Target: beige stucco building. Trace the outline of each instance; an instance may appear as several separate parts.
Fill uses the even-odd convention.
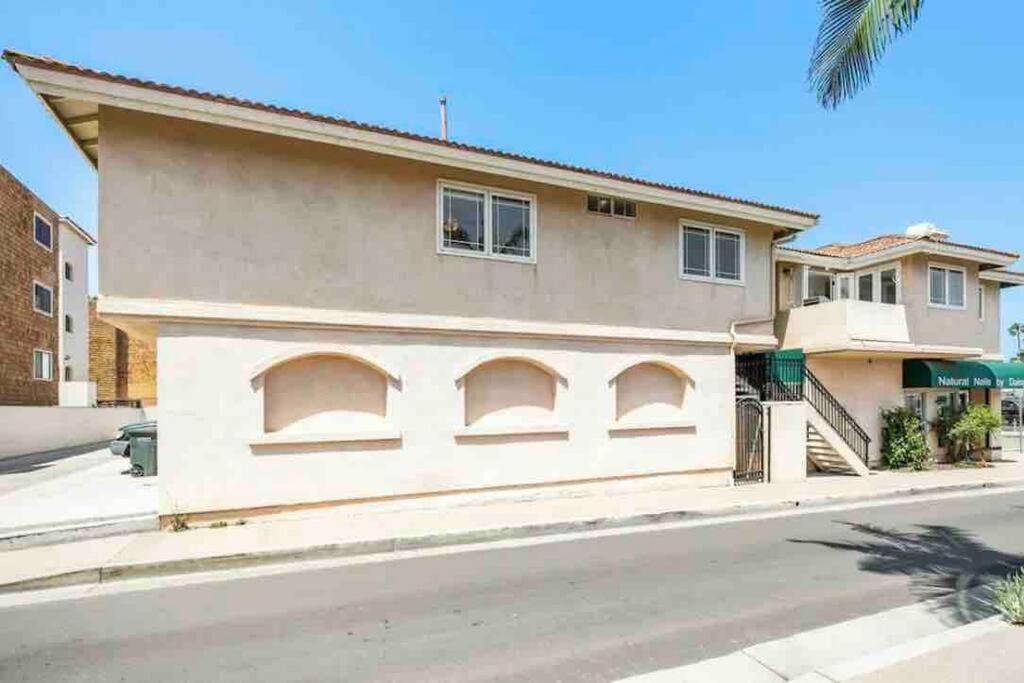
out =
[[[776,331],[783,349],[801,349],[806,355],[808,368],[825,383],[871,439],[868,458],[873,465],[881,458],[881,409],[905,405],[917,411],[928,426],[933,452],[944,455],[933,424],[941,414],[959,409],[971,402],[987,402],[998,409],[1001,388],[1017,388],[1017,378],[1010,385],[973,383],[965,387],[922,386],[907,376],[913,374],[915,361],[1000,361],[1000,290],[1024,284],[1024,274],[1006,270],[1019,256],[1011,251],[958,243],[931,224],[918,224],[899,234],[887,234],[854,244],[833,244],[813,249],[779,246],[775,255],[778,281]],[[1009,371],[1024,377],[1024,366]]]
[[[220,513],[503,488],[630,479],[685,486],[803,478],[809,465],[864,475],[878,458],[880,409],[905,402],[903,359],[981,358],[998,353],[999,287],[1024,283],[1024,276],[1004,270],[1017,255],[953,243],[932,232],[805,251],[786,243],[818,220],[815,214],[84,69],[50,59],[9,52],[4,56],[48,107],[99,174],[100,227],[105,245],[97,310],[101,318],[157,349],[161,514]],[[768,364],[763,353],[781,348],[791,355]]]
[[[655,477],[688,485],[730,484],[735,466],[735,353],[775,347],[773,243],[815,224],[813,214],[120,77],[16,53],[6,58],[49,107],[99,173],[100,228],[105,245],[98,310],[103,319],[156,345],[158,374],[161,512],[167,515],[611,479]]]

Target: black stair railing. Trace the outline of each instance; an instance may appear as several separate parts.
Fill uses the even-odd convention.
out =
[[[807,367],[804,359],[797,357],[779,357],[769,354],[751,354],[736,357],[736,389],[738,395],[756,395],[761,401],[807,401],[867,466],[871,439],[839,401]]]

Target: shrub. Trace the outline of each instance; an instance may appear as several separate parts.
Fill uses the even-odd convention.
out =
[[[1024,567],[996,583],[993,594],[993,604],[1010,623],[1018,625],[1024,625]]]
[[[954,458],[971,455],[975,451],[983,447],[985,438],[988,433],[1001,426],[1001,418],[988,406],[981,404],[973,404],[964,411],[949,430],[949,436],[954,453]]]
[[[931,458],[922,424],[916,413],[904,407],[882,410],[883,423],[882,454],[883,463],[891,469],[910,468],[916,470],[923,470],[929,465]]]

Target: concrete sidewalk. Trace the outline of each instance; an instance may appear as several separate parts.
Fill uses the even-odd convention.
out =
[[[15,547],[24,539],[42,537],[53,539],[61,538],[61,534],[80,535],[86,530],[118,523],[121,529],[156,528],[157,488],[156,478],[133,478],[119,473],[128,467],[127,460],[113,455],[104,447],[84,452],[73,450],[66,453],[56,453],[5,459],[0,468],[0,549]]]
[[[1024,679],[1024,627],[1012,626],[999,616],[989,616],[993,611],[985,602],[984,590],[979,589],[966,593],[964,599],[974,603],[973,610],[966,613],[953,609],[945,600],[916,603],[752,646],[725,656],[623,679],[620,683],[717,683],[721,681],[749,681],[753,683],[905,683],[910,681],[956,683],[1013,683]]]
[[[867,477],[814,477],[802,482],[707,489],[660,488],[656,479],[465,495],[454,495],[292,512],[250,519],[243,525],[197,528],[183,532],[156,531],[0,552],[0,591],[6,591],[281,562],[291,560],[339,557],[604,529],[819,506],[854,501],[884,500],[889,497],[1024,485],[1024,462],[1004,462],[992,468],[912,473],[879,472]]]

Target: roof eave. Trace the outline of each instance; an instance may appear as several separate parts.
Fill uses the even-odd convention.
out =
[[[765,223],[789,230],[802,231],[817,224],[817,215],[694,193],[540,163],[394,134],[323,121],[160,90],[28,63],[33,58],[6,51],[5,58],[40,98],[95,167],[97,163],[86,152],[69,127],[47,102],[47,97],[63,97],[109,106],[331,144],[443,165],[591,192],[607,193],[637,201],[674,206],[694,211]]]
[[[1012,254],[999,254],[990,251],[932,241],[916,241],[857,256],[831,256],[790,249],[783,247],[777,249],[777,258],[781,260],[842,270],[851,270],[870,266],[915,254],[922,253],[940,257],[953,258],[970,261],[996,268],[1007,266],[1017,261],[1018,257]]]

